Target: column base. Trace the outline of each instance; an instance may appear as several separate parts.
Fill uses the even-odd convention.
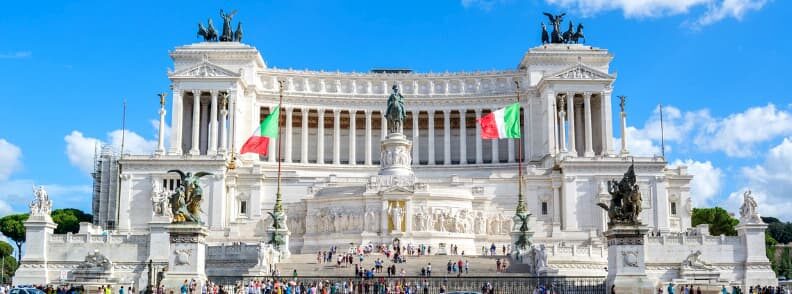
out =
[[[200,151],[198,150],[192,149],[189,151],[189,155],[195,156],[200,155]]]
[[[585,157],[594,157],[595,155],[596,154],[592,151],[585,151],[584,156]]]
[[[157,149],[159,150],[155,150],[154,155],[157,156],[161,156],[165,154],[165,153],[164,149]]]
[[[172,148],[168,150],[168,154],[171,155],[180,155],[182,154],[182,150],[179,148]]]

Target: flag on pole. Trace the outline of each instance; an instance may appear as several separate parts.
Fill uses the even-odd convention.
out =
[[[480,118],[478,122],[481,128],[481,135],[482,139],[521,138],[520,119],[520,107],[519,103],[515,103],[503,108],[495,111]]]
[[[250,153],[256,153],[267,156],[268,152],[268,148],[270,140],[276,139],[278,135],[279,119],[279,105],[261,122],[259,126],[250,138],[245,142],[240,151],[241,154]]]

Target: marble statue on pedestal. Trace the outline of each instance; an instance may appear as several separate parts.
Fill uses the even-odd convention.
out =
[[[31,215],[37,216],[44,215],[49,215],[51,211],[52,205],[51,201],[49,198],[47,192],[42,185],[37,188],[35,187],[33,188],[35,199],[31,202],[30,207]]]
[[[608,192],[611,196],[610,205],[602,203],[597,203],[597,205],[608,211],[609,226],[620,225],[641,225],[640,216],[642,208],[642,197],[636,182],[636,177],[634,169],[634,164],[631,164],[628,170],[624,175],[622,179],[618,182],[614,180],[608,182]]]
[[[761,223],[762,221],[757,211],[757,203],[751,194],[752,192],[749,190],[743,193],[744,199],[743,203],[740,208],[740,218],[742,222],[747,223]]]
[[[403,209],[396,204],[395,204],[390,207],[388,211],[390,215],[391,219],[393,223],[393,230],[401,233],[402,229]]]

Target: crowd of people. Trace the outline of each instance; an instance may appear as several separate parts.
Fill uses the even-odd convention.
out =
[[[750,286],[746,292],[739,286],[733,286],[729,287],[722,285],[719,294],[743,294],[741,293],[750,294],[790,294],[790,289],[781,286],[777,287],[771,286]],[[665,289],[659,287],[657,293],[660,294],[699,294],[703,293],[700,286],[686,285],[676,285],[673,283],[669,283]]]

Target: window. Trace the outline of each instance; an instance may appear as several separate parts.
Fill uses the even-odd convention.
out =
[[[671,215],[677,215],[677,207],[676,202],[671,202]]]
[[[241,201],[240,202],[240,212],[239,210],[240,215],[246,215],[247,211],[247,201],[243,200]]]
[[[543,215],[547,215],[548,213],[548,203],[546,202],[542,202],[541,205],[541,214]]]

